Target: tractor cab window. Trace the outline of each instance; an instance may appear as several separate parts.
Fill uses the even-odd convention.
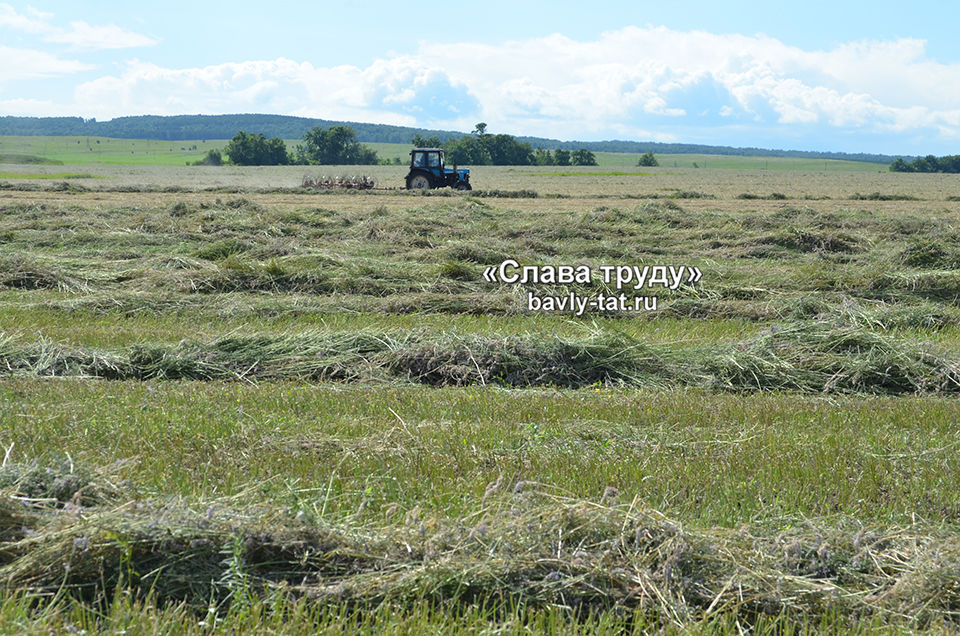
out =
[[[426,167],[426,153],[414,153],[413,160],[413,167]]]
[[[440,157],[439,153],[428,153],[428,164],[430,168],[440,168]]]

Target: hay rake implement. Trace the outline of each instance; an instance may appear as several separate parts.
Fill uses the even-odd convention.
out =
[[[356,176],[344,176],[332,177],[326,176],[314,177],[304,176],[301,187],[305,188],[320,189],[341,189],[364,190],[395,190],[400,188],[392,188],[376,187],[375,180],[364,175]]]

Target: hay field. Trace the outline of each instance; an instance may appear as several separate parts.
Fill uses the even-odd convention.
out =
[[[783,195],[783,200],[819,200],[850,201],[851,197],[875,195],[929,201],[941,201],[960,196],[960,185],[954,175],[944,174],[901,173],[894,175],[878,164],[865,164],[873,167],[869,170],[789,169],[783,166],[771,170],[697,169],[689,167],[626,168],[603,166],[580,167],[536,166],[471,166],[471,181],[477,190],[533,190],[542,198],[568,197],[580,199],[639,198],[680,196],[695,204],[696,194],[719,200],[737,200],[743,210],[771,195]],[[220,188],[250,193],[298,188],[306,177],[367,175],[374,179],[378,187],[402,189],[406,166],[274,166],[252,167],[224,166],[177,166],[70,164],[53,166],[4,164],[3,182],[16,184],[37,179],[36,174],[64,175],[72,173],[92,177],[87,179],[58,179],[81,188],[109,191],[127,190],[134,194],[139,190],[181,192],[185,193]],[[791,161],[770,159],[771,164],[791,165]],[[23,179],[16,178],[17,172],[25,174]],[[760,199],[737,199],[744,196]]]
[[[741,632],[956,631],[960,617],[960,447],[956,440],[960,401],[960,179],[954,175],[648,168],[641,174],[600,174],[610,169],[476,168],[473,193],[317,192],[299,188],[304,169],[29,165],[11,171],[96,174],[99,178],[0,180],[0,479],[0,622],[14,631],[211,631],[503,633]],[[511,258],[525,265],[688,266],[702,270],[700,282],[656,291],[657,311],[530,312],[528,295],[595,297],[615,291],[597,277],[572,284],[487,282],[483,270]],[[385,184],[400,183],[404,168],[340,168],[330,174],[369,173]],[[654,293],[626,287],[627,299]]]

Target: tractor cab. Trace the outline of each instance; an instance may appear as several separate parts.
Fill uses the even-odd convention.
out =
[[[449,186],[461,190],[471,190],[469,179],[469,169],[457,169],[456,164],[451,168],[445,168],[444,149],[436,148],[416,148],[411,151],[410,170],[406,178],[406,189],[429,189]]]
[[[442,149],[427,148],[411,150],[412,162],[411,160],[411,167],[424,168],[430,168],[432,171],[438,168],[442,169],[444,164],[444,153]]]

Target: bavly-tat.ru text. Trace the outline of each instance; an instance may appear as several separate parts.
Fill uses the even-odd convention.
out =
[[[596,281],[601,281],[606,289],[615,288],[616,292],[584,295],[573,292],[563,295],[542,295],[530,290],[527,295],[527,309],[533,311],[550,311],[571,312],[579,316],[589,310],[597,312],[652,311],[657,310],[657,297],[653,295],[629,295],[620,291],[625,288],[635,291],[659,287],[663,289],[675,290],[684,285],[693,285],[701,280],[702,274],[698,267],[655,265],[604,265],[593,269],[585,265],[559,265],[521,266],[516,260],[507,259],[499,265],[486,268],[483,275],[486,281],[513,284],[568,284],[589,285]]]

